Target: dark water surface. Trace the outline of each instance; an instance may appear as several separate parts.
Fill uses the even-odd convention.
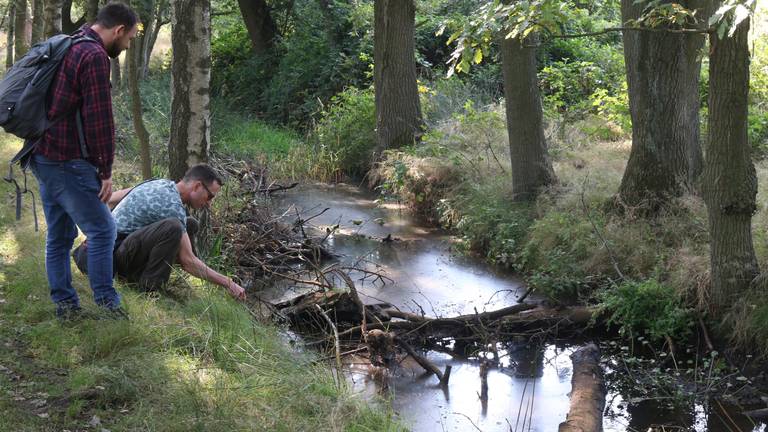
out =
[[[305,220],[329,208],[325,213],[312,219],[311,224],[321,231],[339,224],[337,232],[328,239],[327,247],[340,256],[340,262],[355,265],[386,276],[386,283],[370,278],[355,281],[365,303],[388,302],[404,310],[436,317],[488,311],[515,304],[525,289],[520,278],[493,269],[479,261],[453,256],[450,252],[452,238],[441,231],[424,227],[397,204],[377,202],[375,195],[356,187],[345,185],[315,185],[296,188],[277,199],[279,208],[287,209],[294,206],[287,214],[293,217],[298,212]],[[366,395],[382,395],[389,400],[394,410],[412,430],[429,432],[456,431],[556,431],[568,412],[572,370],[569,356],[576,346],[550,344],[542,346],[528,345],[528,341],[512,341],[498,346],[501,366],[488,372],[488,399],[485,404],[480,398],[479,360],[459,359],[437,351],[426,354],[441,370],[448,364],[454,365],[447,389],[440,388],[434,376],[426,376],[418,365],[407,359],[385,378],[372,371],[364,359],[346,358],[349,379],[355,390]],[[607,399],[609,407],[604,420],[605,431],[767,431],[766,425],[753,423],[739,414],[734,407],[699,404],[674,411],[665,410],[657,401],[635,401],[610,391]],[[273,301],[294,296],[297,289],[286,292],[284,285],[262,293],[264,300]],[[389,235],[393,242],[382,242]]]

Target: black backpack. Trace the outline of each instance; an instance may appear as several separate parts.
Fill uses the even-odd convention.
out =
[[[8,176],[3,180],[13,183],[16,188],[16,220],[21,218],[21,197],[23,193],[33,194],[33,211],[35,218],[35,227],[37,231],[37,221],[33,193],[27,189],[25,173],[23,191],[13,176],[13,164],[19,163],[23,170],[27,168],[32,152],[39,139],[56,120],[49,120],[47,115],[49,107],[47,101],[50,88],[65,55],[73,45],[85,41],[96,42],[93,38],[83,35],[74,36],[66,35],[57,35],[35,45],[9,69],[0,83],[0,124],[6,132],[25,139],[25,144],[11,161]],[[81,117],[79,109],[76,114],[76,120],[82,156],[86,158],[88,154],[85,142]]]

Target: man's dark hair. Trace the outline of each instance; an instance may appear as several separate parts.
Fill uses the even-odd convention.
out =
[[[138,16],[129,6],[123,3],[116,2],[112,2],[101,8],[98,12],[95,22],[109,29],[119,25],[123,25],[126,27],[126,31],[131,29],[138,23]]]
[[[182,180],[185,182],[196,181],[202,181],[206,186],[210,186],[215,182],[222,186],[224,184],[223,180],[213,168],[206,164],[199,164],[194,166],[193,166],[187,170]]]

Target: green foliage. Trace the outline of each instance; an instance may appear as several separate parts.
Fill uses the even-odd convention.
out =
[[[293,131],[267,124],[262,121],[237,114],[224,106],[214,108],[212,124],[212,140],[215,152],[241,158],[247,158],[254,159],[262,156],[269,160],[274,160],[285,156],[300,143],[300,137]]]
[[[274,7],[273,14],[284,13],[285,24],[280,27],[283,32],[270,52],[257,57],[248,49],[250,42],[242,22],[233,22],[215,35],[212,43],[213,67],[212,74],[216,95],[228,101],[229,105],[263,114],[266,120],[296,127],[305,127],[311,118],[321,110],[323,103],[347,86],[366,86],[370,81],[368,74],[370,59],[372,55],[372,31],[366,27],[370,24],[367,4],[349,5],[333,2],[330,14],[324,13],[317,1],[299,0],[290,6]]]
[[[359,176],[364,175],[367,170],[372,159],[372,153],[375,146],[375,103],[372,89],[362,90],[350,87],[332,98],[330,105],[322,111],[320,119],[312,134],[313,139],[317,146],[317,152],[336,161],[340,170],[348,175]]]
[[[682,299],[669,287],[654,279],[648,279],[640,282],[626,281],[617,286],[606,289],[601,294],[601,307],[606,314],[608,322],[619,326],[620,333],[627,337],[632,338],[642,335],[646,335],[653,340],[658,341],[668,337],[685,339],[690,334],[694,321],[694,317],[692,309],[686,307]]]

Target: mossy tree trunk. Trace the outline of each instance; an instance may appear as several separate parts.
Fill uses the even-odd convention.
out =
[[[190,166],[207,162],[210,143],[210,81],[211,65],[210,0],[174,0],[172,6],[172,41],[173,57],[171,70],[172,74],[171,132],[169,144],[169,171],[172,180],[179,180]]]
[[[29,42],[26,36],[27,8],[27,0],[12,0],[15,2],[14,37],[14,43],[15,59],[18,60],[26,54],[30,47]]]
[[[119,91],[122,85],[122,71],[119,58],[110,59],[111,75],[110,75],[113,92]]]
[[[632,124],[632,148],[619,190],[618,200],[621,205],[643,208],[645,212],[654,213],[671,198],[680,196],[692,190],[696,178],[700,174],[702,163],[699,110],[699,79],[701,67],[700,55],[705,35],[641,31],[625,31],[623,37]],[[621,0],[622,21],[639,18],[647,4],[633,0]],[[686,6],[697,10],[699,19],[705,24],[710,13],[708,6],[711,0],[691,0],[681,2]]]
[[[31,39],[31,44],[33,45],[43,40],[44,36],[44,0],[33,0],[33,11]]]
[[[416,76],[414,29],[415,23],[415,6],[413,0],[377,0],[374,4],[374,77],[376,120],[376,145],[374,159],[379,157],[384,150],[403,147],[412,144],[419,139],[423,128],[423,123]]]
[[[143,119],[143,111],[139,81],[141,73],[141,66],[143,54],[142,45],[143,40],[147,35],[141,34],[134,39],[130,49],[126,53],[125,59],[128,64],[128,85],[131,97],[131,107],[134,129],[138,140],[142,175],[144,179],[150,179],[152,176],[152,165],[150,145],[150,138]]]
[[[6,49],[6,70],[13,66],[14,60],[14,45],[15,13],[15,2],[9,2],[8,9],[7,39],[6,40],[7,44]]]
[[[517,38],[501,38],[501,55],[504,90],[506,105],[506,118],[511,158],[513,201],[522,202],[535,199],[542,189],[556,181],[548,151],[544,133],[543,114],[540,92],[537,78],[535,45],[537,41],[537,36],[533,35],[524,40]]]
[[[85,5],[85,18],[86,22],[91,23],[91,24],[95,22],[96,18],[99,8],[99,0],[86,0]],[[141,17],[142,19],[145,17]]]
[[[44,37],[49,38],[57,34],[62,33],[62,16],[63,0],[45,0],[44,11]]]
[[[251,41],[251,45],[254,53],[261,54],[268,50],[272,45],[277,32],[277,28],[275,23],[272,18],[270,8],[265,0],[238,0],[238,4],[247,30]]]
[[[702,193],[708,212],[710,236],[711,282],[707,302],[716,315],[721,314],[746,290],[758,271],[751,233],[751,218],[756,209],[757,180],[755,168],[751,160],[747,132],[747,126],[750,58],[748,42],[749,22],[748,17],[737,28],[733,36],[721,39],[715,34],[710,35],[709,128],[709,139],[702,178]]]

